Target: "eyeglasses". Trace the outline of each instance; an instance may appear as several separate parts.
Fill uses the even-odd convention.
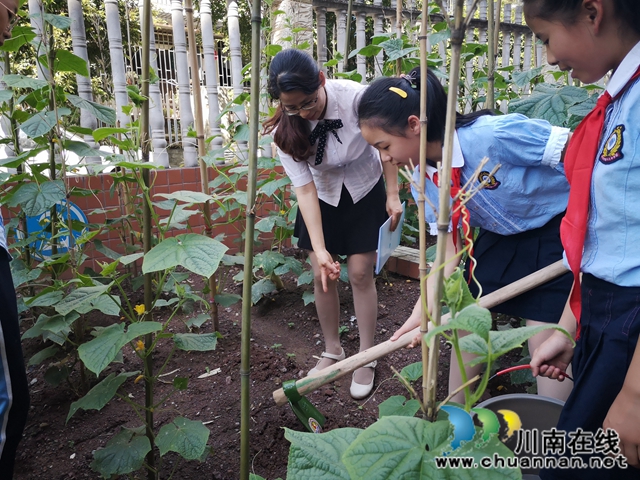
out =
[[[8,12],[9,22],[5,30],[6,31],[10,32],[20,19],[20,16],[17,15],[15,11],[12,10],[8,7],[2,2],[0,2],[0,5],[4,7],[7,11]]]
[[[319,89],[316,93],[315,99],[305,104],[299,108],[292,109],[282,105],[281,106],[284,113],[289,116],[293,116],[297,115],[302,111],[307,111],[312,109],[316,106],[319,96]]]

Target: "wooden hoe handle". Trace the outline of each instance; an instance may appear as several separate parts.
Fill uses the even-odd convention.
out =
[[[373,361],[383,357],[392,352],[407,347],[419,331],[419,327],[406,333],[394,342],[388,340],[336,363],[312,375],[301,379],[296,382],[296,387],[300,395],[304,395],[315,390],[324,385],[334,381]],[[567,271],[563,264],[562,259],[542,269],[479,299],[479,305],[486,308],[491,308],[558,277]],[[287,403],[287,398],[282,388],[273,392],[273,397],[277,405],[283,405]],[[441,319],[443,323],[449,320],[450,315],[446,314]]]

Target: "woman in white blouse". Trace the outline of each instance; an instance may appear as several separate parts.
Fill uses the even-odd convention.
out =
[[[281,162],[295,189],[299,208],[294,234],[299,239],[298,246],[308,250],[314,274],[315,303],[325,342],[325,349],[320,360],[309,373],[314,373],[346,357],[339,338],[340,303],[337,289],[340,267],[336,260],[338,255],[346,255],[349,280],[352,288],[355,313],[358,323],[361,351],[373,346],[377,314],[377,294],[373,275],[379,226],[391,215],[394,230],[402,212],[398,194],[397,168],[389,164],[382,165],[377,151],[362,138],[358,125],[356,110],[358,96],[366,87],[350,80],[327,80],[311,56],[300,50],[289,49],[279,52],[270,64],[268,90],[272,98],[280,100],[275,115],[265,123],[265,132],[272,132]],[[350,392],[355,399],[365,398],[373,389],[375,361],[354,372]],[[382,180],[383,168],[387,183]]]

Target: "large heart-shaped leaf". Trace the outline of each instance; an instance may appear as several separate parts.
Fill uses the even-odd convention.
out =
[[[144,257],[142,268],[144,274],[181,266],[192,272],[208,278],[217,270],[219,263],[228,247],[216,240],[199,234],[185,234],[165,239],[148,252]]]
[[[167,452],[172,451],[176,452],[186,459],[191,460],[199,459],[204,452],[210,433],[209,429],[200,421],[193,421],[183,417],[179,417],[174,419],[172,423],[164,425],[160,430],[156,438],[156,444],[160,451],[160,455],[164,456]]]

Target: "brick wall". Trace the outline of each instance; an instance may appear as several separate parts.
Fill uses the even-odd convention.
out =
[[[85,213],[90,223],[102,224],[111,219],[121,216],[121,204],[118,189],[113,188],[114,181],[111,173],[92,176],[80,176],[68,177],[69,188],[91,189],[96,191],[95,195],[87,196],[71,196],[71,200]],[[160,197],[153,197],[156,193],[170,193],[182,190],[201,191],[200,176],[200,168],[184,168],[160,169],[151,172],[152,189],[151,194],[154,201],[164,200]],[[221,234],[225,235],[223,243],[229,247],[228,254],[237,253],[242,244],[238,242],[245,227],[244,220],[241,225],[228,225],[222,224],[214,225],[213,237]],[[111,230],[94,238],[102,241],[105,246],[119,253],[124,253],[123,243],[117,231]],[[166,236],[173,236],[190,232],[197,233],[204,233],[204,221],[201,214],[191,215],[188,220],[189,230],[171,229]],[[90,245],[85,252],[90,258],[83,266],[99,271],[98,262],[112,262]],[[262,199],[256,214],[256,222],[277,208],[272,199]],[[6,224],[13,215],[3,205],[2,212]],[[209,181],[213,180],[217,174],[210,167],[209,172]],[[115,209],[106,213],[96,213],[96,209]],[[244,182],[237,184],[237,188],[247,190]],[[167,216],[170,212],[159,210],[160,216]],[[258,179],[268,176],[269,172],[263,172]],[[135,222],[132,230],[141,230]],[[282,169],[277,167],[276,172],[282,174]],[[263,248],[268,246],[268,242],[263,242]],[[217,208],[212,204],[212,209]]]

